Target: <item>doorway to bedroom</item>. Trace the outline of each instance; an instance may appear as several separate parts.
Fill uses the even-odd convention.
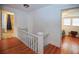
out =
[[[62,53],[68,53],[66,54],[70,53],[69,54],[73,53],[71,54],[78,53],[79,53],[79,8],[71,8],[69,9],[63,10],[62,13],[62,44],[61,48],[62,52],[61,50]]]
[[[9,38],[13,36],[14,34],[14,13],[13,13],[6,11],[3,10],[2,13],[2,38],[4,39],[5,38]]]

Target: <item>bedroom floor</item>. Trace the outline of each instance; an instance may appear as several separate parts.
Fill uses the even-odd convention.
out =
[[[66,36],[63,38],[63,41],[61,45],[61,53],[68,54],[79,54],[79,38],[76,37]]]

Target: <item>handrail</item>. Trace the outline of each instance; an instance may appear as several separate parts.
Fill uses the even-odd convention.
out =
[[[28,34],[27,33],[30,35],[35,36],[33,37],[38,37],[38,35],[36,35],[30,32],[24,30],[27,30],[25,29],[24,29],[20,28],[22,29],[18,29],[25,32],[24,33]]]
[[[35,37],[39,37],[38,36],[32,33],[24,31],[24,33],[28,34]],[[22,31],[23,31],[23,30],[22,29]]]

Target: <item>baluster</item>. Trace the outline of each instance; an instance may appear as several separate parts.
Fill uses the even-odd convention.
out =
[[[27,41],[28,47],[30,47],[29,40],[29,34],[27,34]]]
[[[37,54],[38,51],[38,38],[35,37],[34,40],[34,49]]]
[[[35,41],[35,43],[36,53],[38,53],[38,37]]]
[[[34,42],[33,46],[34,44],[33,48],[34,46],[34,51],[36,52],[35,46],[36,48],[35,43],[36,38],[34,36],[33,44]]]
[[[32,44],[32,40],[33,40],[31,35],[31,48],[33,51]]]
[[[33,46],[33,35],[32,37],[32,42],[31,46],[32,44],[32,48],[34,51]]]
[[[30,39],[28,35],[28,45],[30,49]]]
[[[30,36],[31,37],[30,42],[31,40],[31,50],[32,48],[32,37]]]
[[[32,37],[32,48],[34,52],[34,37]]]

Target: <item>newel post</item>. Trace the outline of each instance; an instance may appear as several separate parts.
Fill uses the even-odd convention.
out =
[[[39,54],[43,54],[44,46],[43,37],[44,39],[43,34],[42,32],[39,32],[37,33],[38,37],[38,52]]]

